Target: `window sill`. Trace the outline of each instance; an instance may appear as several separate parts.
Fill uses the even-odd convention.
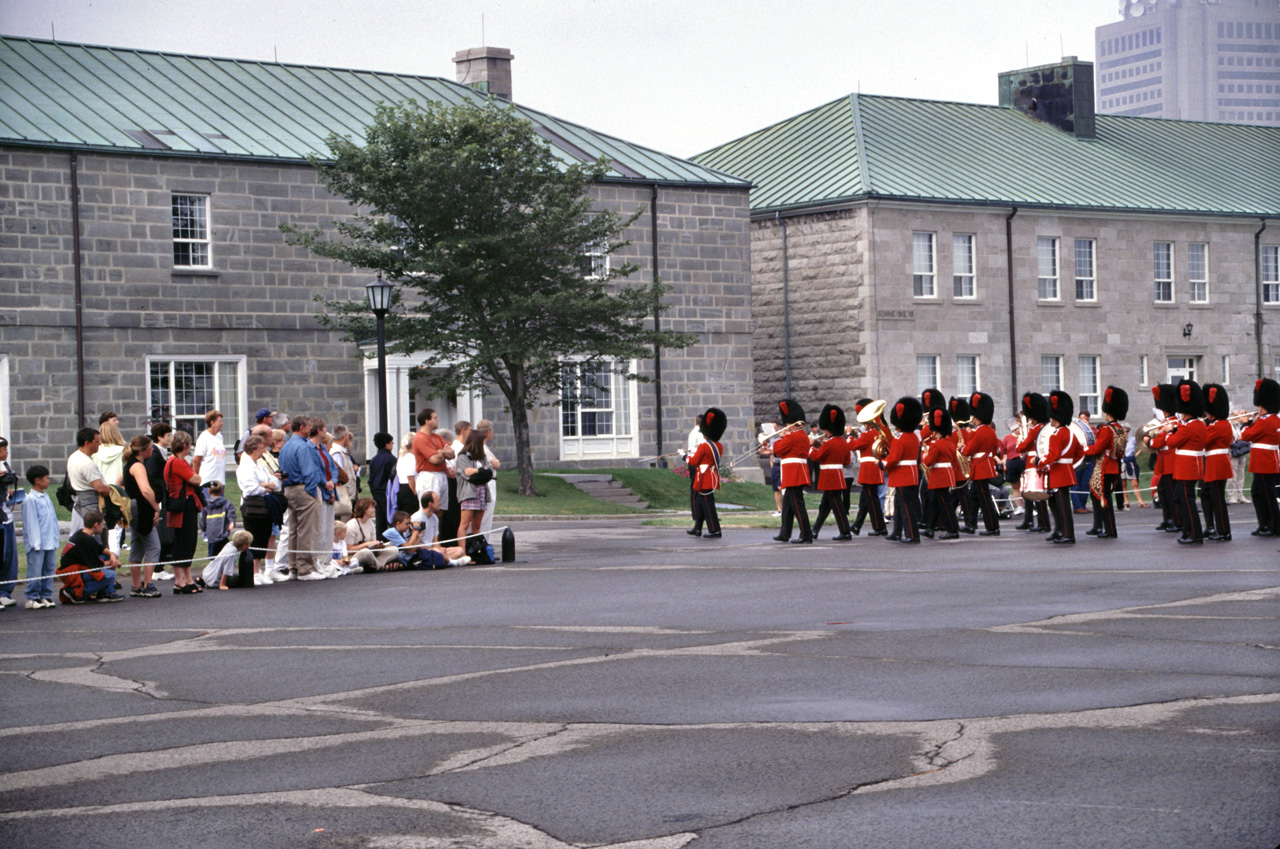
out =
[[[1073,305],[1079,308],[1093,309],[1102,308],[1103,304],[1095,300],[1093,301],[1075,301]]]
[[[1153,307],[1157,309],[1175,309],[1179,307],[1179,304],[1175,302],[1161,302],[1157,301],[1153,303]]]
[[[913,299],[913,304],[922,305],[932,305],[941,306],[943,302],[936,296],[915,296]]]
[[[959,306],[983,306],[985,302],[981,299],[976,297],[952,297],[951,304]]]
[[[1037,307],[1060,308],[1065,307],[1065,303],[1060,300],[1051,300],[1037,299]]]
[[[1211,309],[1215,306],[1210,302],[1192,302],[1187,305],[1194,310],[1200,310]]]
[[[171,272],[171,276],[178,277],[206,277],[215,278],[220,276],[220,271],[210,268],[173,268]]]

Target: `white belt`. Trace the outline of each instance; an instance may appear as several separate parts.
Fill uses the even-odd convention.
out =
[[[934,469],[947,469],[952,468],[952,464],[948,463],[936,463],[929,468]]]
[[[1175,452],[1176,456],[1200,458],[1204,457],[1204,452],[1200,451],[1196,451],[1177,449]]]
[[[780,461],[782,465],[793,464],[807,464],[808,460],[805,458],[782,458]]]
[[[975,459],[974,460],[989,456],[990,456],[990,452],[980,452],[972,455],[971,459]]]
[[[877,463],[878,459],[873,456],[869,456],[865,457],[861,457],[858,463]]]
[[[1217,449],[1209,450],[1205,452],[1205,456],[1212,456],[1229,455],[1229,449],[1223,449]]]
[[[844,464],[822,464],[819,466],[820,470],[844,470]]]
[[[1074,465],[1074,461],[1070,459],[1060,459],[1054,462],[1054,464],[1069,465]]]
[[[698,468],[700,473],[704,474],[711,468],[712,468],[711,464],[701,464]]]
[[[1254,450],[1267,450],[1280,452],[1280,445],[1260,444],[1254,443],[1250,447]]]
[[[917,465],[917,460],[905,460],[895,464],[899,467],[913,467]]]

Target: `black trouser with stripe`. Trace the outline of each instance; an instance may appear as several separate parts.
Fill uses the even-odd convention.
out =
[[[804,499],[805,486],[786,487],[782,491],[782,523],[780,536],[790,538],[793,522],[798,523],[799,539],[812,540],[812,535]]]
[[[886,523],[881,502],[878,493],[880,484],[862,484],[858,511],[852,528],[855,533],[859,532],[865,520],[869,515],[873,531],[879,532],[885,530]]]
[[[920,516],[919,527],[924,530],[932,530],[935,523],[933,500],[930,496],[927,484],[923,479],[917,488],[917,501],[920,505]],[[926,478],[921,468],[921,477]]]
[[[1205,516],[1204,521],[1206,533],[1212,532],[1220,536],[1226,536],[1231,534],[1229,515],[1227,511],[1226,494],[1226,486],[1226,479],[1217,481],[1201,482],[1201,500]]]
[[[816,536],[828,516],[833,513],[840,535],[845,536],[850,535],[850,528],[847,510],[844,505],[844,497],[847,493],[847,489],[841,490],[822,490],[822,497],[816,521],[813,527],[813,534]]]
[[[693,505],[694,530],[701,530],[705,521],[707,533],[715,534],[721,532],[714,496],[714,490],[703,492],[694,490],[692,495]]]
[[[1175,487],[1172,472],[1160,476],[1157,486],[1157,492],[1161,505],[1164,522],[1178,527],[1182,527],[1180,518],[1175,507]]]
[[[990,478],[982,480],[971,480],[968,485],[969,493],[969,502],[975,506],[976,510],[981,512],[985,530],[991,532],[999,530],[999,515],[991,491],[991,483],[999,478]],[[966,524],[969,528],[975,526],[967,520]]]
[[[977,506],[973,499],[969,486],[970,481],[959,481],[956,488],[952,490],[950,501],[954,510],[958,506],[964,522],[964,527],[971,529],[976,528],[976,520]]]
[[[1277,509],[1277,480],[1280,476],[1275,474],[1262,474],[1254,473],[1250,493],[1257,517],[1259,528],[1269,530],[1274,534],[1280,535],[1280,509]]]
[[[914,486],[896,488],[895,496],[895,507],[893,536],[905,540],[919,540],[921,517],[921,507],[918,487]]]
[[[1105,474],[1102,478],[1102,496],[1101,500],[1091,490],[1090,495],[1094,516],[1094,528],[1109,537],[1117,535],[1115,519],[1114,494],[1119,484],[1120,478],[1118,474]]]
[[[1073,509],[1071,497],[1072,486],[1063,486],[1052,490],[1048,508],[1052,512],[1054,523],[1053,536],[1064,539],[1075,540]]]
[[[1175,514],[1182,532],[1183,539],[1199,540],[1203,538],[1203,533],[1195,490],[1196,480],[1178,480],[1172,482]]]
[[[959,528],[956,515],[955,501],[959,491],[946,486],[929,490],[929,499],[932,504],[932,519],[934,526],[939,527],[949,533],[958,534]],[[933,525],[928,529],[933,530]]]
[[[852,491],[856,485],[856,479],[845,477],[845,489],[842,495],[842,500],[846,516],[851,512]]]

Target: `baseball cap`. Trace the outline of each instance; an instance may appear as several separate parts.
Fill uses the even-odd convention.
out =
[[[255,417],[258,422],[262,422],[266,418],[272,415],[272,411],[268,408],[261,408],[256,412]]]

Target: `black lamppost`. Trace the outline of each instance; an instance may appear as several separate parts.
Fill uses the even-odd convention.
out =
[[[378,364],[377,373],[379,408],[379,432],[386,433],[388,427],[385,344],[385,316],[389,310],[393,286],[383,280],[381,272],[379,272],[376,281],[366,285],[366,289],[369,305],[377,319],[377,342]]]

